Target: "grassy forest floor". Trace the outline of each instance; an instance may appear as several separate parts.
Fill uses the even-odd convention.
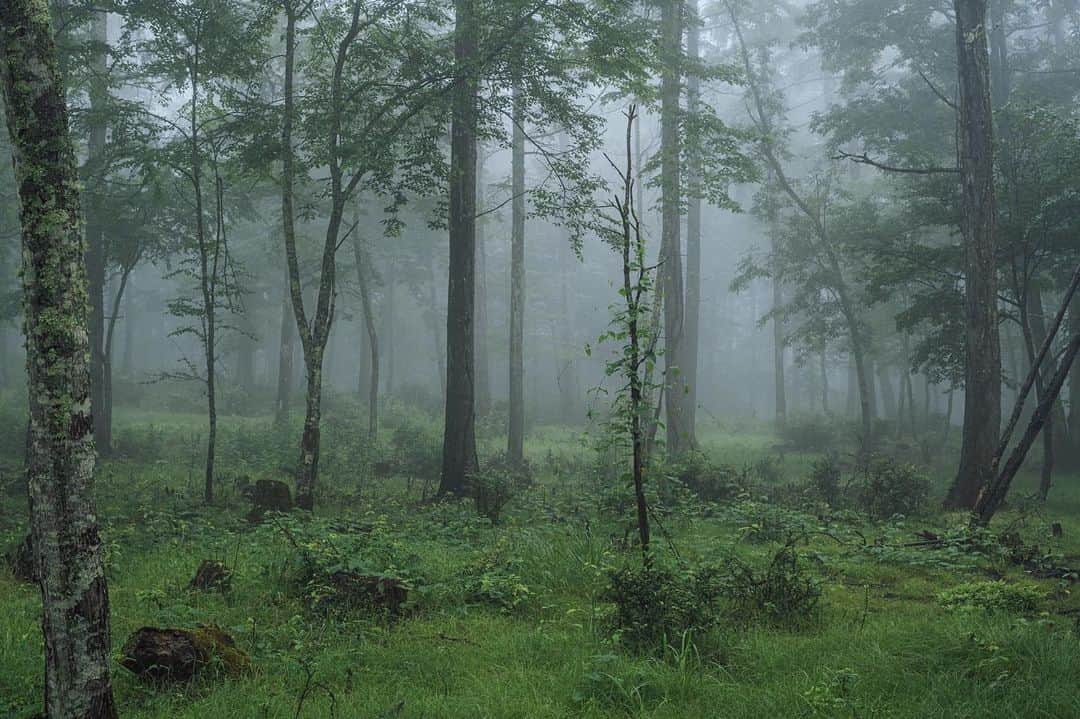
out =
[[[840,441],[832,509],[821,501],[821,452],[801,451],[760,426],[702,426],[699,476],[709,475],[715,501],[705,501],[674,479],[654,479],[658,572],[632,588],[642,606],[662,594],[670,605],[694,605],[681,589],[708,575],[721,587],[709,611],[664,640],[634,650],[607,593],[619,568],[639,566],[626,490],[577,428],[536,428],[528,442],[532,481],[515,489],[495,523],[478,515],[472,502],[430,503],[440,438],[434,420],[400,409],[390,411],[378,446],[366,446],[363,409],[340,402],[327,411],[320,488],[314,518],[274,514],[257,525],[247,521],[240,477],[284,479],[298,432],[272,429],[267,418],[225,418],[220,443],[219,498],[214,507],[201,506],[201,416],[121,412],[117,418],[117,454],[100,466],[98,492],[117,658],[125,639],[140,626],[221,626],[251,658],[251,671],[233,678],[206,671],[189,685],[150,686],[116,665],[114,684],[123,717],[398,717],[402,719],[606,717],[1025,717],[1080,717],[1080,650],[1072,579],[1061,567],[1080,567],[1080,482],[1061,475],[1045,508],[1022,500],[1036,480],[1027,475],[990,533],[968,533],[961,518],[936,512],[951,464],[946,455],[919,468],[931,480],[928,498],[913,516],[870,519],[882,508],[855,506],[861,481]],[[42,656],[38,589],[0,570],[0,717],[28,717],[40,710]],[[392,578],[410,588],[399,615],[340,603],[327,579],[339,570]],[[4,414],[5,462],[0,479],[0,549],[15,545],[25,533],[25,500],[18,486],[18,417]],[[222,559],[233,573],[228,591],[196,591],[187,587],[201,559]],[[915,446],[890,441],[889,452],[905,462],[921,454]],[[486,429],[482,456],[497,451],[495,422]],[[823,450],[826,440],[810,440],[803,449]]]

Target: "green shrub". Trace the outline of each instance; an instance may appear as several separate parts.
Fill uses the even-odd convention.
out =
[[[964,583],[936,595],[938,599],[947,609],[965,608],[980,608],[987,611],[1001,611],[1017,613],[1031,613],[1037,611],[1046,597],[1046,593],[1041,589],[1033,585],[1007,582],[999,580]]]
[[[623,643],[635,651],[656,651],[688,632],[699,633],[715,625],[719,616],[715,606],[720,597],[719,588],[714,569],[707,567],[700,570],[675,570],[654,567],[626,567],[609,572],[609,584],[602,596],[603,600],[613,605],[613,612],[610,618],[612,628]]]
[[[866,463],[857,481],[855,495],[858,508],[877,520],[887,519],[896,515],[908,516],[917,513],[924,504],[929,495],[931,483],[913,464],[900,462],[886,457],[875,457]]]
[[[813,498],[832,506],[837,505],[841,499],[841,483],[842,473],[837,456],[833,453],[829,453],[814,460],[811,465],[810,473],[807,479],[807,489]]]

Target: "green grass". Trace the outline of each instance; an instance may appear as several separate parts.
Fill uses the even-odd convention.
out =
[[[223,480],[220,506],[200,507],[201,458],[197,448],[201,417],[143,413],[121,413],[116,434],[135,456],[103,463],[98,484],[116,653],[131,632],[144,625],[216,624],[231,632],[253,661],[252,674],[232,679],[205,677],[188,686],[152,688],[116,665],[113,681],[124,717],[401,717],[406,719],[608,717],[694,718],[805,717],[1080,717],[1080,645],[1069,610],[1078,606],[1067,586],[1047,579],[1036,582],[1050,597],[1030,615],[947,608],[937,596],[947,588],[990,578],[988,561],[921,561],[931,553],[916,548],[883,558],[852,543],[853,536],[911,538],[916,528],[956,524],[958,517],[926,516],[902,528],[838,523],[800,549],[824,589],[819,612],[799,631],[756,624],[722,627],[707,637],[677,637],[655,656],[635,656],[616,643],[603,617],[604,568],[637,561],[634,551],[616,547],[628,520],[599,514],[588,466],[594,459],[575,429],[537,428],[527,448],[539,482],[514,498],[503,522],[494,526],[473,517],[470,506],[418,504],[423,482],[367,477],[364,463],[347,453],[351,419],[329,433],[319,516],[336,516],[370,524],[371,563],[414,579],[414,607],[399,620],[313,612],[295,578],[302,564],[286,536],[271,525],[253,529],[243,520],[244,504]],[[0,717],[28,717],[40,709],[42,654],[37,590],[0,572]],[[671,543],[690,562],[736,556],[760,566],[777,546],[744,542],[738,514],[722,507],[713,512],[675,512],[665,519]],[[277,459],[291,455],[290,433],[274,434],[265,419],[225,420],[221,475],[282,476]],[[1073,478],[1061,477],[1050,504],[1024,520],[1023,532],[1064,557],[1080,556],[1080,493]],[[708,456],[741,467],[780,450],[767,428],[703,427],[702,444]],[[480,602],[463,590],[463,577],[486,561],[500,563],[528,588],[528,598],[511,611]],[[199,593],[185,587],[203,558],[223,558],[235,571],[230,593]],[[5,494],[0,501],[0,542],[11,543],[25,531],[23,499]],[[812,455],[786,452],[780,465],[787,480],[804,474]],[[1064,524],[1064,539],[1052,541],[1047,528],[1053,520]],[[1021,520],[1016,508],[998,520],[1002,526]],[[1005,567],[1006,579],[1028,581],[1019,569]],[[1025,475],[1015,497],[1031,490],[1033,478]],[[310,677],[311,688],[298,714],[298,701]],[[656,539],[666,556],[668,538]]]

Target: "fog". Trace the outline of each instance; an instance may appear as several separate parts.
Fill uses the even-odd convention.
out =
[[[231,716],[421,717],[1080,716],[1069,681],[1076,660],[1077,469],[1080,465],[1079,274],[1080,10],[1073,0],[790,0],[107,0],[0,0],[0,64],[7,131],[0,140],[0,482],[0,717]],[[932,658],[936,668],[910,666],[909,654]]]

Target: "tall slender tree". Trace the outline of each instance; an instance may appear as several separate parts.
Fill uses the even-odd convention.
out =
[[[452,93],[451,152],[449,195],[449,228],[450,252],[446,334],[447,344],[445,419],[440,494],[462,494],[466,489],[469,476],[478,466],[475,432],[475,351],[474,328],[475,295],[476,185],[478,112],[478,76],[480,17],[476,0],[455,0],[454,59],[454,81]]]

